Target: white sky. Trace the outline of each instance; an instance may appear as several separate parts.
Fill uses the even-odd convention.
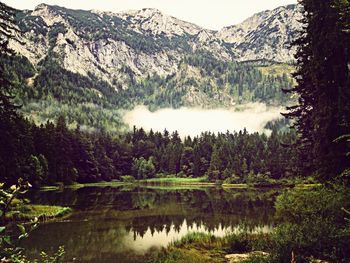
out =
[[[253,14],[264,10],[271,9],[284,5],[297,3],[297,0],[87,0],[1,0],[4,3],[12,7],[20,9],[32,9],[40,3],[63,6],[68,8],[89,10],[94,9],[106,11],[112,11],[116,12],[125,10],[147,8],[157,8],[165,13],[176,17],[186,21],[192,22],[205,28],[218,30],[225,26],[233,25],[241,22]]]

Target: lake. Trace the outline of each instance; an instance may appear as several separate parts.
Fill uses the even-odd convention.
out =
[[[227,189],[211,187],[190,189],[155,187],[143,187],[124,186],[120,187],[88,187],[77,189],[65,189],[61,191],[42,191],[29,193],[32,203],[68,206],[74,209],[72,214],[60,221],[43,223],[31,233],[29,238],[25,240],[23,246],[28,249],[30,256],[37,256],[42,250],[51,253],[57,250],[60,245],[64,245],[67,259],[76,258],[76,262],[110,262],[127,263],[142,262],[143,255],[185,235],[190,232],[197,231],[211,233],[218,236],[223,236],[226,232],[236,231],[243,225],[251,231],[270,231],[274,224],[274,210],[273,205],[277,192],[246,189]]]

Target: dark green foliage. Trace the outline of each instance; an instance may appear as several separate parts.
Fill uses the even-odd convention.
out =
[[[68,31],[67,30],[65,26],[62,22],[58,23],[57,22],[53,24],[52,28],[49,32],[48,35],[51,49],[52,48],[53,48],[57,40],[58,35],[60,34],[64,34]]]
[[[26,116],[30,116],[38,123],[44,123],[48,120],[56,120],[61,113],[66,116],[68,124],[78,124],[85,129],[94,129],[112,131],[122,130],[124,127],[119,109],[128,109],[140,104],[145,104],[152,110],[165,107],[178,108],[182,106],[196,106],[200,105],[205,107],[232,106],[232,100],[237,104],[255,101],[276,105],[285,104],[291,99],[281,93],[281,88],[290,88],[293,84],[291,79],[285,75],[264,75],[257,67],[233,62],[228,63],[217,60],[212,56],[199,52],[185,59],[179,65],[179,73],[162,77],[155,74],[143,78],[139,77],[127,66],[121,67],[120,72],[126,76],[123,82],[123,89],[118,79],[111,80],[112,84],[102,81],[92,74],[85,76],[63,69],[58,55],[50,51],[48,56],[39,62],[35,69],[26,58],[16,57],[9,59],[5,57],[1,58],[9,79],[13,79],[16,101],[24,106],[20,109]],[[200,100],[192,105],[188,100],[188,94],[194,89]],[[195,67],[200,73],[191,77],[186,76],[190,67]],[[57,33],[49,31],[54,35]]]
[[[11,80],[8,76],[9,72],[5,66],[4,63],[0,63],[0,118],[1,122],[8,123],[16,119],[16,112],[15,114],[16,106],[12,103],[13,95],[12,97],[13,88],[13,84]],[[8,47],[9,39],[16,39],[14,33],[18,32],[17,28],[12,25],[14,12],[14,9],[11,8],[0,2],[0,21],[1,19],[0,28],[0,61],[8,57],[12,57],[15,53]]]
[[[39,206],[29,206],[26,200],[22,198],[22,195],[27,192],[31,185],[20,178],[17,183],[8,188],[4,187],[4,183],[0,183],[0,256],[3,262],[8,262],[15,263],[19,262],[23,263],[38,262],[38,260],[30,260],[24,254],[24,249],[20,246],[22,241],[27,238],[32,231],[37,228],[39,220],[41,216],[36,213]],[[63,258],[65,253],[64,249],[62,245],[54,255],[50,256],[44,252],[39,253],[41,258],[40,262],[49,263],[55,263],[64,262]],[[59,212],[55,211],[55,216],[60,216],[71,211],[69,208],[45,206],[40,206],[42,212],[45,216],[55,210],[59,210]],[[26,223],[16,222],[24,219],[28,220]],[[11,221],[9,224],[9,217]]]
[[[16,41],[15,33],[19,33],[17,28],[13,26],[13,18],[15,10],[1,3],[0,16],[0,28],[1,32],[0,37],[0,61],[4,61],[4,63],[0,63],[0,173],[3,181],[14,183],[17,181],[18,175],[28,172],[27,166],[29,162],[33,167],[33,160],[30,155],[32,151],[32,144],[30,140],[30,132],[27,126],[17,113],[18,106],[13,101],[14,98],[13,93],[14,89],[21,81],[22,74],[26,76],[26,70],[19,66],[19,77],[15,78],[16,75],[12,73],[7,66],[9,64],[16,65],[12,60],[14,53],[8,46],[9,39],[13,39]]]
[[[147,160],[142,157],[138,158],[140,159],[134,159],[133,166],[132,171],[133,169],[133,176],[137,179],[145,179],[149,178],[154,177],[155,173],[155,167],[153,162],[153,158],[150,158]]]
[[[327,1],[305,0],[300,2],[304,8],[304,14],[305,34],[296,42],[298,49],[296,57],[298,61],[298,67],[295,76],[298,85],[290,91],[295,93],[300,97],[297,106],[290,107],[287,116],[294,119],[299,135],[298,145],[300,152],[300,170],[305,176],[314,172],[324,182],[334,179],[346,169],[349,168],[350,156],[345,154],[349,151],[349,146],[344,140],[335,140],[342,135],[350,133],[350,88],[350,77],[349,73],[350,55],[349,49],[350,43],[350,35],[348,31],[349,1],[327,0]]]
[[[250,134],[246,132],[219,134],[204,133],[198,137],[193,138],[187,137],[183,142],[176,131],[170,137],[167,131],[163,133],[151,131],[147,133],[142,129],[136,129],[120,138],[103,133],[85,133],[78,128],[72,131],[67,128],[65,118],[61,116],[55,124],[48,122],[40,127],[20,118],[5,129],[1,130],[2,138],[6,138],[0,152],[0,179],[5,182],[14,183],[20,176],[29,181],[35,186],[60,182],[67,184],[75,182],[86,183],[119,179],[124,175],[132,175],[137,179],[154,178],[157,173],[173,174],[179,177],[200,177],[207,175],[210,181],[219,181],[232,179],[235,183],[265,183],[272,179],[278,179],[290,176],[294,168],[293,151],[287,147],[283,147],[283,143],[291,143],[294,139],[294,133],[277,133],[275,129],[272,136],[268,138],[257,133]]]
[[[252,250],[252,237],[248,234],[243,232],[241,233],[228,235],[227,240],[229,247],[228,252],[231,253],[244,253],[248,252]]]
[[[28,181],[30,181],[33,186],[36,187],[40,186],[40,185],[44,178],[44,169],[45,169],[37,156],[33,155],[31,155],[29,160],[28,163]]]
[[[67,121],[69,125],[76,124],[80,124],[82,129],[93,130],[100,130],[119,131],[124,129],[118,108],[122,105],[126,105],[118,96],[114,96],[115,92],[109,85],[93,76],[86,77],[66,70],[59,66],[58,62],[53,59],[43,59],[35,70],[26,58],[17,56],[13,57],[3,56],[1,59],[1,64],[4,68],[4,75],[5,79],[11,80],[12,92],[16,95],[13,99],[16,103],[22,105],[20,111],[33,118],[38,124],[44,123],[48,120],[55,120],[62,114],[67,116]]]
[[[263,75],[259,69],[253,66],[235,62],[226,62],[218,60],[211,55],[204,52],[196,52],[195,54],[186,57],[179,65],[178,73],[164,77],[156,75],[150,76],[143,80],[138,82],[133,82],[128,89],[124,90],[120,95],[126,101],[131,98],[138,98],[133,102],[146,104],[153,110],[158,108],[167,107],[177,108],[188,105],[185,98],[190,89],[195,88],[195,94],[205,94],[208,101],[204,102],[205,106],[213,106],[229,105],[227,97],[232,98],[236,103],[259,102],[264,102],[270,104],[284,104],[292,100],[282,93],[282,89],[292,88],[293,84],[292,80],[286,74],[282,75]],[[197,68],[200,73],[189,78],[187,71],[189,67]]]
[[[180,161],[180,167],[183,172],[190,177],[192,177],[194,174],[194,165],[193,161],[194,157],[193,148],[191,147],[184,147],[184,149],[183,149]],[[183,143],[186,144],[186,142]]]
[[[250,257],[246,260],[241,260],[238,262],[271,262],[268,254],[256,250],[260,248],[257,245],[259,239],[265,239],[265,234],[253,234],[245,229],[239,229],[239,233],[230,233],[222,237],[217,237],[211,234],[198,232],[189,233],[180,239],[171,243],[165,248],[164,248],[154,255],[152,260],[150,262],[208,262],[214,263],[217,262],[228,262],[224,255],[231,254],[245,254]],[[238,258],[233,258],[229,261],[234,261]],[[251,252],[253,250],[256,252]]]
[[[210,165],[208,170],[207,173],[208,178],[209,178],[213,181],[219,180],[222,179],[221,172],[223,171],[222,167],[223,168],[222,160],[219,155],[219,151],[216,145],[214,145],[210,160]]]
[[[82,76],[76,73],[73,73],[62,68],[56,61],[47,59],[41,62],[41,66],[40,75],[35,80],[34,86],[38,89],[38,98],[44,97],[50,95],[59,101],[72,101],[76,103],[89,102],[98,104],[100,102],[98,94],[90,89],[93,88],[100,92],[109,99],[113,89],[106,83],[98,80],[92,76],[89,78]],[[108,103],[107,99],[106,103]]]
[[[273,248],[277,262],[289,262],[288,259],[293,251],[296,256],[297,262],[309,262],[306,259],[312,256],[333,262],[348,262],[350,235],[350,231],[349,224],[345,221],[346,214],[341,207],[349,207],[349,190],[343,188],[335,190],[323,188],[311,190],[294,190],[286,192],[278,197],[276,203],[277,217],[283,221],[274,232],[272,237],[273,241]]]
[[[27,181],[26,183],[20,178],[17,183],[9,188],[4,187],[3,183],[0,184],[0,256],[4,261],[11,262],[26,262],[22,258],[22,251],[23,249],[19,246],[19,242],[23,239],[28,237],[28,233],[32,230],[37,227],[37,220],[34,221],[27,225],[21,224],[17,224],[18,231],[11,230],[10,226],[6,224],[6,217],[8,213],[19,213],[18,208],[14,205],[14,200],[19,200],[16,202],[22,202],[22,200],[18,199],[20,195],[26,192],[30,186]]]
[[[33,29],[37,30],[37,32],[45,36],[48,34],[48,29],[45,22],[42,17],[38,16],[30,16],[23,12],[18,10],[15,11],[17,11],[14,18],[16,23],[21,31],[24,32],[28,32]],[[41,39],[37,38],[36,41],[44,41]]]
[[[210,96],[212,96],[218,92],[217,90],[222,91],[228,88],[228,93],[233,97],[236,102],[241,103],[255,101],[265,102],[269,104],[284,104],[290,100],[290,98],[282,93],[282,89],[291,88],[293,84],[292,80],[286,74],[280,75],[265,75],[253,64],[251,65],[243,63],[233,62],[224,62],[217,59],[211,55],[203,51],[198,51],[193,55],[189,56],[184,59],[184,63],[199,68],[203,77],[208,76],[216,80],[217,87],[212,86],[212,84],[202,82],[196,85],[201,90],[202,90]]]
[[[290,256],[293,250],[296,256],[297,262],[309,262],[305,259],[312,256],[333,262],[348,262],[350,235],[349,223],[345,220],[346,214],[341,207],[349,207],[349,190],[344,188],[333,189],[322,188],[311,190],[291,190],[279,196],[276,202],[276,213],[283,223],[279,225],[273,234],[273,248],[276,258],[275,262],[290,262]]]

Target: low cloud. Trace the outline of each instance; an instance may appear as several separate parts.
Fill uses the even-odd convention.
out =
[[[123,116],[124,122],[131,127],[135,126],[139,128],[141,127],[147,130],[153,129],[153,131],[158,131],[163,132],[165,128],[170,132],[177,130],[181,137],[188,136],[196,136],[201,134],[201,132],[210,131],[216,133],[230,131],[230,132],[242,130],[246,128],[248,132],[264,132],[265,125],[270,121],[280,119],[282,108],[272,107],[268,107],[264,104],[260,103],[251,103],[242,105],[229,109],[201,109],[197,108],[161,109],[151,113],[146,106],[136,106],[133,110],[128,112]]]

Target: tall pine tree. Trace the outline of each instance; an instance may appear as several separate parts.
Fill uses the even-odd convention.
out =
[[[349,14],[349,0],[301,0],[304,10],[304,31],[296,42],[298,49],[296,56],[298,64],[298,70],[294,75],[298,84],[290,92],[296,93],[299,97],[299,104],[290,108],[286,116],[295,119],[295,126],[299,133],[299,150],[301,173],[305,175],[316,173],[321,181],[326,181],[334,179],[347,167],[350,160],[346,154],[348,145],[343,141],[337,140],[340,136],[350,133],[350,108],[349,67],[350,59],[348,50],[350,45],[349,40],[349,33],[346,28]]]

